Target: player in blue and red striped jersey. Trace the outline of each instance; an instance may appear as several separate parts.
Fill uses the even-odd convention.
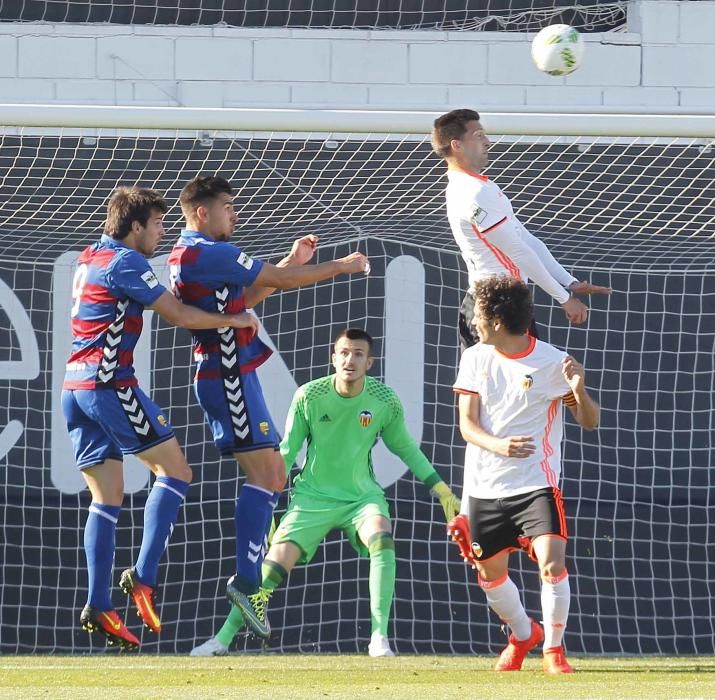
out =
[[[133,368],[133,352],[142,330],[142,313],[146,306],[174,325],[195,328],[231,326],[255,332],[259,324],[251,314],[222,315],[184,306],[159,283],[146,259],[153,254],[164,233],[162,221],[168,207],[157,192],[134,187],[116,189],[109,202],[104,236],[81,253],[73,282],[71,319],[73,342],[63,387],[62,404],[77,463],[93,496],[84,534],[89,583],[88,601],[79,618],[84,629],[103,632],[109,643],[135,649],[140,642],[124,625],[113,608],[110,587],[115,547],[115,531],[123,499],[123,454],[136,454],[157,477],[145,505],[143,538],[136,566],[123,572],[119,586],[130,595],[144,624],[157,633],[162,627],[153,602],[159,562],[177,518],[178,511],[193,476],[170,425],[158,407],[139,387]]]
[[[286,482],[285,466],[279,451],[279,437],[267,408],[255,370],[269,357],[271,351],[255,336],[245,330],[193,331],[194,350],[198,365],[194,384],[195,392],[211,429],[215,443],[222,454],[235,456],[247,478],[236,503],[236,575],[228,581],[227,596],[242,612],[247,624],[258,637],[268,638],[270,631],[264,612],[265,601],[260,586],[264,544],[278,497]],[[343,273],[369,272],[368,258],[357,252],[344,258],[314,265],[304,266],[313,256],[318,241],[316,236],[305,236],[295,242],[290,254],[276,265],[251,258],[239,247],[230,242],[237,219],[233,206],[233,190],[226,180],[217,176],[196,177],[181,190],[180,203],[187,225],[169,257],[172,283],[182,302],[207,310],[238,313],[252,307],[278,288],[285,289],[311,284]]]

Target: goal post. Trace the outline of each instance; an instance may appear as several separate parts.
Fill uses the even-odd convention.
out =
[[[166,280],[166,256],[180,227],[177,198],[183,184],[198,173],[220,173],[234,184],[239,223],[233,239],[253,255],[276,261],[300,234],[318,233],[320,261],[358,249],[371,257],[371,276],[338,279],[270,296],[259,309],[264,336],[277,350],[260,377],[278,423],[296,386],[330,371],[330,340],[346,324],[363,326],[377,339],[374,375],[394,386],[404,401],[409,427],[446,481],[460,489],[464,451],[451,390],[459,357],[455,319],[467,277],[444,215],[444,166],[430,151],[429,130],[436,113],[330,110],[262,110],[0,105],[0,520],[3,524],[0,616],[2,652],[86,652],[92,644],[76,625],[86,592],[82,532],[88,501],[68,450],[58,398],[68,341],[67,303],[76,253],[100,235],[108,196],[119,183],[153,187],[167,196],[167,234],[152,264]],[[602,408],[602,427],[591,435],[566,425],[563,484],[571,532],[569,564],[574,595],[566,643],[571,651],[587,653],[714,653],[713,614],[712,476],[715,321],[715,245],[712,226],[715,191],[715,116],[707,114],[587,112],[564,114],[515,111],[481,114],[492,143],[488,173],[511,198],[521,219],[574,275],[614,288],[611,298],[594,298],[588,324],[569,327],[559,307],[537,290],[535,314],[549,341],[582,359]],[[188,333],[167,326],[149,314],[136,359],[142,382],[169,416],[196,475],[160,571],[163,627],[161,640],[144,635],[145,651],[184,652],[213,633],[229,609],[222,592],[233,565],[233,502],[240,483],[233,460],[219,460],[191,391],[192,360]],[[439,505],[383,447],[374,459],[394,516],[398,581],[391,632],[399,652],[491,653],[504,644],[503,633],[446,536]],[[309,565],[296,568],[271,601],[272,650],[364,652],[369,636],[366,564],[334,533]],[[130,565],[138,550],[147,473],[129,462],[126,497],[118,528],[116,571]],[[533,564],[513,556],[514,574],[531,615],[539,612],[538,579]],[[126,599],[114,590],[114,603],[123,614]],[[240,639],[238,649],[257,649],[253,642]]]

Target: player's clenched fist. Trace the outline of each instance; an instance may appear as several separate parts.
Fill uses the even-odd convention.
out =
[[[233,315],[228,315],[227,318],[229,321],[228,326],[235,328],[248,328],[252,329],[253,336],[259,332],[259,324],[258,317],[252,313],[246,311]]]
[[[572,357],[567,355],[562,362],[562,372],[564,377],[574,393],[581,391],[585,386],[585,369],[579,362]]]
[[[361,253],[355,252],[347,256],[338,260],[338,261],[343,267],[343,272],[348,273],[368,272],[370,268],[369,261],[367,257]]]
[[[303,265],[310,261],[313,257],[318,245],[319,239],[316,235],[310,234],[297,239],[293,242],[291,250],[289,254],[290,261],[296,264]]]

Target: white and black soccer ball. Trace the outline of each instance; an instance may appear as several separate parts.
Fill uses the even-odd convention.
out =
[[[579,32],[571,26],[563,24],[554,24],[546,27],[537,33],[532,42],[531,52],[533,61],[538,69],[550,75],[559,76],[568,75],[577,69],[581,64],[584,52],[584,42]]]

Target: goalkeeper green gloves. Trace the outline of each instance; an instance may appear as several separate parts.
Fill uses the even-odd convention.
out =
[[[445,515],[445,521],[449,522],[453,517],[459,513],[460,507],[460,501],[453,493],[449,487],[444,481],[440,481],[432,487],[431,492],[434,496],[438,498]]]

